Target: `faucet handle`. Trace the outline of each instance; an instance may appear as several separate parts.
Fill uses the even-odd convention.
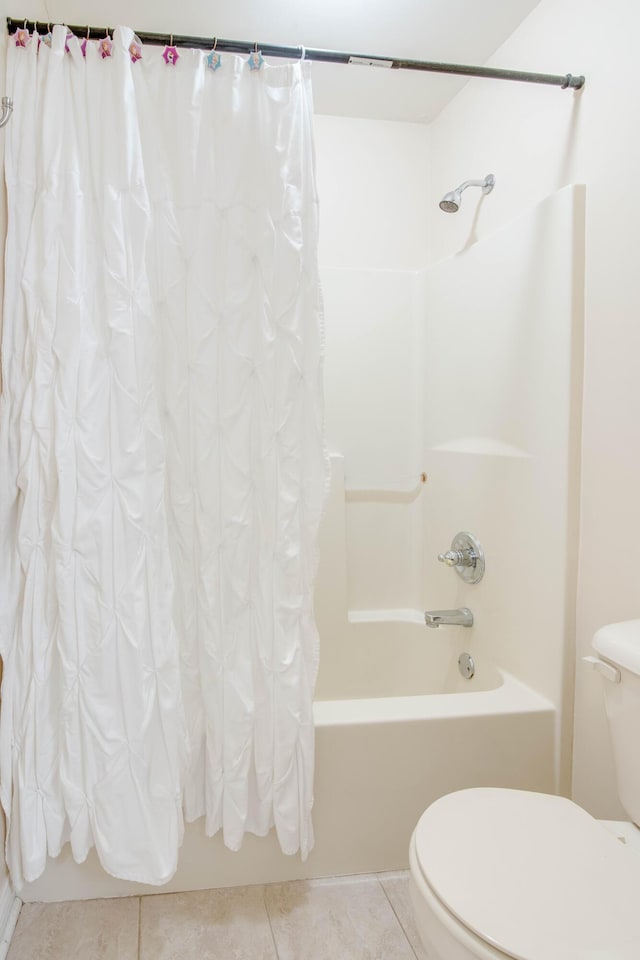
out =
[[[467,583],[478,583],[483,576],[485,567],[484,554],[481,544],[472,534],[465,532],[460,532],[454,538],[451,545],[451,549],[438,555],[438,560],[450,567],[455,568],[460,577]]]
[[[438,554],[438,560],[446,564],[451,567],[468,564],[470,562],[465,559],[465,555],[463,551],[455,550],[450,550],[446,552]]]

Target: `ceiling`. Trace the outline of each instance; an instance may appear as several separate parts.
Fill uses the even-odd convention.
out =
[[[390,57],[482,65],[540,1],[536,0],[350,0],[166,0],[3,0],[11,15],[108,26],[125,23],[137,30],[161,31],[329,49]],[[313,69],[315,106],[318,113],[383,119],[430,122],[468,81],[455,77],[376,68],[315,63]]]

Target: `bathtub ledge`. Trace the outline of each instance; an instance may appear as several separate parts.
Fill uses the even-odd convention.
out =
[[[506,672],[500,671],[503,683],[496,689],[478,692],[434,694],[414,696],[361,699],[315,701],[314,706],[314,718],[316,726],[327,727],[345,725],[401,722],[437,718],[554,712],[555,708],[552,702]]]

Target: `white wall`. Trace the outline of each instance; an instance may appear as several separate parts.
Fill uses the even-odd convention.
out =
[[[429,128],[421,124],[315,116],[315,134],[318,166],[317,171],[321,208],[319,263],[325,268],[385,270],[420,270],[428,259],[428,221],[425,216],[430,191]]]
[[[640,191],[635,187],[640,156],[639,96],[635,79],[640,8],[635,0],[544,0],[490,61],[493,65],[558,73],[585,73],[588,83],[580,95],[549,88],[477,80],[469,84],[432,125],[430,209],[435,210],[442,194],[464,179],[495,173],[497,181],[494,191],[478,206],[478,197],[467,192],[459,214],[430,217],[434,258],[460,250],[474,237],[484,237],[566,183],[586,184],[586,257],[584,382],[581,509],[577,611],[577,648],[573,794],[577,800],[598,817],[622,816],[613,779],[612,759],[598,678],[580,663],[595,630],[606,623],[640,616],[636,544],[640,536],[640,380],[637,361],[640,356],[640,250],[637,239],[640,210]]]

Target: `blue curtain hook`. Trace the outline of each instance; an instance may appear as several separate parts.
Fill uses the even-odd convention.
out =
[[[40,39],[45,45],[50,47],[52,43],[52,39],[51,28],[50,22],[47,22],[47,34]],[[36,31],[37,29],[37,22],[36,24]]]
[[[261,68],[264,63],[264,59],[261,53],[258,49],[258,45],[257,40],[254,45],[254,51],[250,55],[248,61],[249,68],[253,71],[257,71]]]
[[[222,66],[222,59],[220,54],[216,51],[217,43],[217,37],[214,37],[214,41],[213,48],[206,58],[208,68],[215,72],[218,69]]]

